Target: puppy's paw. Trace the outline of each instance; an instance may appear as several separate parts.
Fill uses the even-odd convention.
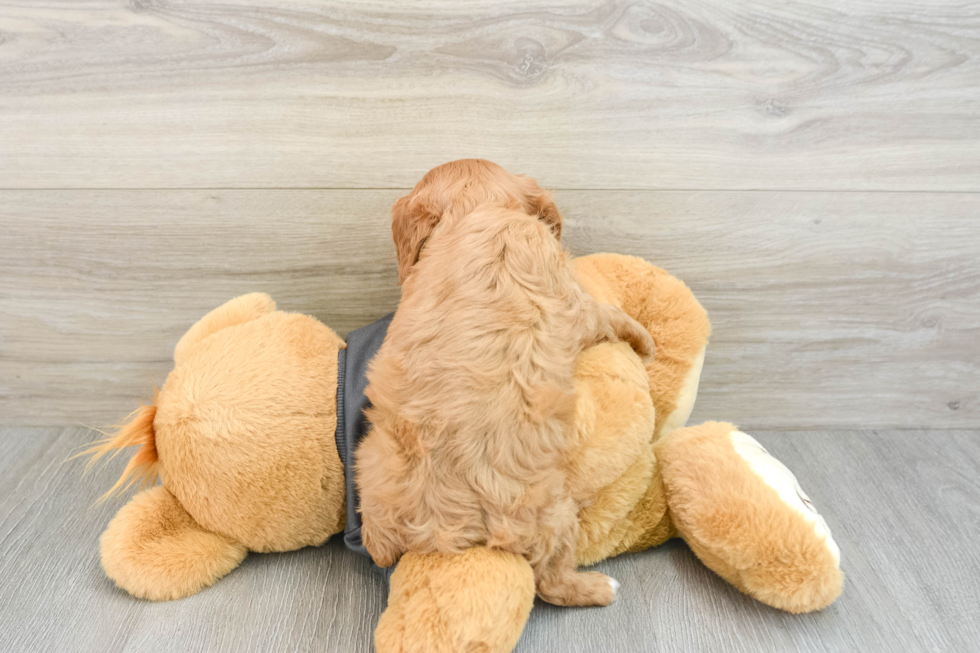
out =
[[[543,600],[556,605],[581,607],[606,606],[612,603],[615,599],[619,584],[615,579],[598,572],[575,572],[548,586],[539,585],[538,594]]]
[[[616,580],[604,574],[597,572],[580,572],[576,574],[581,580],[579,594],[576,601],[569,605],[590,606],[607,606],[615,600],[619,584]]]
[[[629,343],[636,353],[643,361],[644,365],[648,364],[654,359],[656,348],[655,342],[650,334],[639,322],[632,318],[627,316],[622,326],[622,331],[619,335],[620,339]]]
[[[402,552],[393,546],[391,542],[385,538],[380,536],[376,529],[370,527],[364,522],[361,530],[363,542],[374,563],[380,567],[389,567],[395,564],[400,557]]]
[[[608,582],[612,588],[613,594],[613,601],[614,603],[618,595],[618,591],[621,585],[616,579],[611,577],[607,577]]]

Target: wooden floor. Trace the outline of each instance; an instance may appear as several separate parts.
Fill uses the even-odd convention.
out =
[[[343,334],[393,310],[399,294],[387,209],[431,167],[461,157],[486,157],[551,187],[565,218],[564,241],[575,256],[606,250],[641,256],[683,278],[708,310],[714,328],[692,421],[736,421],[788,463],[826,515],[842,548],[847,585],[840,600],[821,614],[793,617],[752,602],[712,575],[679,542],[600,565],[623,582],[621,600],[608,610],[535,609],[518,651],[967,651],[980,642],[980,237],[980,3],[969,1],[824,0],[731,2],[727,0],[450,0],[346,2],[322,0],[0,0],[0,428],[0,623],[0,651],[362,651],[385,601],[386,581],[336,543],[290,554],[254,556],[218,586],[193,598],[169,604],[144,604],[114,589],[98,568],[98,536],[114,507],[89,508],[109,476],[81,480],[79,466],[61,461],[98,426],[115,423],[166,378],[176,341],[201,315],[239,293],[269,291],[283,309],[310,313]]]
[[[638,653],[660,651],[790,652],[795,651],[972,651],[980,639],[980,431],[814,432],[786,434],[765,432],[755,434],[768,450],[791,467],[829,524],[841,549],[847,587],[839,600],[821,613],[795,616],[772,609],[742,595],[704,568],[681,541],[607,561],[597,566],[623,583],[617,602],[606,609],[561,609],[537,602],[517,652]],[[119,465],[80,480],[81,461],[61,462],[92,435],[81,428],[0,428],[0,649],[4,651],[317,651],[369,651],[372,629],[386,602],[386,578],[336,541],[286,554],[250,555],[240,568],[200,595],[167,604],[138,601],[113,586],[98,566],[98,536],[119,504],[90,507]]]

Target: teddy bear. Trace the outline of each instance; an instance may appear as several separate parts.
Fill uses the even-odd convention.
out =
[[[235,298],[204,316],[176,344],[173,369],[151,404],[140,407],[117,433],[91,447],[92,461],[128,446],[139,446],[111,493],[136,483],[145,486],[113,518],[101,538],[102,568],[117,585],[134,596],[152,600],[173,600],[199,592],[236,568],[249,552],[287,551],[320,544],[341,532],[348,546],[362,553],[356,499],[351,493],[354,445],[346,436],[353,421],[364,419],[359,400],[367,358],[383,337],[385,321],[353,332],[344,340],[312,316],[280,311],[268,295],[256,293]],[[654,547],[673,537],[681,537],[704,564],[741,591],[770,606],[795,613],[821,609],[835,600],[843,588],[839,551],[826,524],[791,472],[749,435],[722,421],[685,427],[695,400],[710,328],[706,312],[683,282],[640,258],[611,254],[595,254],[574,259],[578,280],[596,299],[619,306],[648,329],[656,342],[657,356],[646,366],[626,343],[601,343],[581,353],[575,372],[577,397],[566,468],[570,491],[580,506],[577,563],[587,566],[609,557]],[[391,576],[388,603],[374,633],[379,653],[479,651],[502,653],[513,649],[529,616],[535,594],[534,577],[526,558],[484,546],[458,553],[404,554]]]

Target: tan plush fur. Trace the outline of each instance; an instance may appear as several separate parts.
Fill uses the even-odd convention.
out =
[[[388,653],[453,653],[460,652],[487,653],[512,650],[517,641],[533,605],[534,593],[533,571],[525,558],[514,554],[476,546],[460,554],[406,554],[391,578],[388,608],[381,617],[375,633],[376,649]]]
[[[343,527],[345,491],[342,470],[335,442],[336,417],[337,351],[343,343],[334,333],[309,316],[274,311],[215,332],[186,352],[181,363],[172,371],[158,397],[155,427],[163,483],[203,528],[232,537],[254,551],[283,551],[320,543]]]
[[[614,254],[596,254],[579,258],[575,262],[579,280],[583,287],[598,300],[620,307],[649,330],[657,346],[657,355],[647,366],[650,390],[656,411],[656,437],[660,437],[665,421],[674,411],[685,380],[700,353],[704,351],[711,329],[707,314],[684,283],[675,277],[639,258]]]
[[[479,544],[528,557],[534,571],[539,596],[561,605],[606,605],[615,597],[613,585],[603,574],[575,572],[578,502],[569,494],[564,463],[574,437],[574,362],[583,349],[603,340],[624,339],[646,358],[653,353],[653,340],[644,328],[618,308],[597,302],[579,288],[569,259],[547,224],[536,215],[495,206],[493,191],[483,190],[484,175],[462,176],[462,194],[492,198],[461,215],[455,212],[459,197],[427,200],[446,209],[437,223],[422,219],[417,230],[426,233],[426,246],[404,278],[402,297],[384,342],[368,370],[371,431],[358,449],[357,475],[365,545],[377,563],[387,567],[407,551],[457,553]],[[409,197],[443,195],[439,180],[456,172],[454,163],[427,174],[430,184]],[[524,179],[496,181],[518,198],[526,186]],[[480,171],[490,164],[467,164]]]
[[[257,293],[236,298],[206,315],[178,342],[174,368],[152,405],[141,408],[117,434],[91,448],[97,458],[130,445],[141,445],[117,485],[159,473],[163,486],[138,495],[115,517],[103,539],[103,567],[118,584],[137,596],[156,599],[178,598],[199,591],[236,566],[246,551],[279,551],[319,544],[344,527],[346,509],[343,467],[336,450],[337,355],[344,342],[325,326],[309,316],[280,312],[269,296]]]
[[[130,445],[138,446],[129,481],[160,475],[162,485],[137,494],[113,519],[102,539],[102,563],[109,576],[133,595],[162,601],[193,594],[232,570],[249,550],[276,550],[318,543],[344,526],[343,469],[334,444],[337,350],[344,345],[329,329],[312,319],[281,312],[266,295],[245,295],[209,313],[182,338],[175,354],[175,367],[154,403],[137,411],[131,421],[97,450],[108,454]],[[710,424],[662,433],[661,411],[675,411],[667,397],[678,397],[708,336],[708,322],[692,293],[676,279],[638,258],[599,254],[575,261],[580,283],[603,300],[616,302],[647,326],[657,342],[657,359],[646,368],[626,344],[604,343],[584,352],[575,367],[573,430],[564,461],[570,495],[581,505],[576,556],[582,564],[655,545],[678,533],[710,568],[761,602],[794,612],[821,609],[839,594],[843,577],[821,538],[766,485],[731,447],[728,424]],[[473,651],[507,653],[519,637],[534,597],[533,572],[524,556],[477,547],[455,554],[407,554],[394,573],[389,604],[375,635],[378,653],[421,651]]]
[[[580,356],[576,368],[576,391],[575,438],[567,457],[567,481],[573,497],[582,507],[579,512],[579,536],[576,549],[579,564],[589,564],[608,556],[630,529],[624,520],[643,495],[653,473],[654,460],[650,444],[655,420],[646,371],[642,363],[624,343],[605,343],[589,349]]]
[[[656,449],[670,501],[672,516],[678,530],[702,561],[735,586],[761,601],[790,612],[804,612],[822,608],[834,601],[842,590],[843,576],[822,538],[816,536],[810,524],[781,500],[776,492],[758,477],[732,446],[728,435],[736,428],[728,423],[708,422],[699,426],[678,430],[657,443]],[[705,469],[710,470],[710,478],[705,477]]]
[[[675,534],[659,469],[651,446],[662,434],[666,416],[674,412],[677,398],[700,352],[704,351],[711,330],[707,315],[688,287],[675,277],[639,258],[614,254],[595,254],[575,259],[576,272],[581,285],[598,299],[621,307],[648,328],[656,343],[657,355],[646,367],[646,388],[654,405],[655,425],[647,434],[646,449],[631,467],[625,465],[619,468],[622,478],[597,490],[590,506],[579,513],[580,533],[593,535],[586,538],[580,537],[578,555],[580,564],[589,564],[609,556],[658,545]],[[598,395],[593,404],[603,410],[618,405],[618,410],[608,412],[623,416],[623,405],[614,399],[623,393],[618,387],[612,394],[603,391],[599,377],[592,377],[590,385]],[[610,416],[590,420],[593,437],[601,441],[626,431]],[[612,360],[607,356],[583,368],[587,357],[582,356],[578,376],[588,369],[607,375],[627,367],[624,360]],[[592,449],[603,460],[615,460],[599,448]],[[582,429],[584,414],[577,420]],[[608,506],[617,506],[616,512],[610,512]]]
[[[174,358],[176,366],[181,366],[188,355],[203,341],[210,336],[225,328],[243,324],[260,318],[276,311],[276,306],[272,298],[263,293],[251,293],[236,298],[213,310],[192,326],[178,342],[175,348]]]
[[[101,537],[102,560],[105,571],[118,585],[138,597],[153,600],[169,600],[191,595],[210,585],[239,565],[246,555],[246,547],[227,537],[202,529],[163,486],[158,486],[138,494],[117,514]]]

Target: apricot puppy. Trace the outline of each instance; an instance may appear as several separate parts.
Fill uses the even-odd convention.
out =
[[[383,344],[368,370],[371,430],[357,450],[356,479],[360,494],[364,544],[378,565],[391,566],[404,552],[459,552],[480,544],[526,556],[534,571],[538,595],[558,605],[606,605],[615,598],[616,581],[598,572],[577,572],[575,560],[579,507],[567,492],[563,468],[575,403],[573,368],[581,350],[603,340],[626,340],[644,359],[653,356],[654,343],[648,332],[620,309],[596,301],[577,284],[568,255],[559,244],[561,216],[549,196],[530,179],[514,176],[488,161],[466,160],[435,168],[393,208],[393,227],[403,287],[402,297]]]

